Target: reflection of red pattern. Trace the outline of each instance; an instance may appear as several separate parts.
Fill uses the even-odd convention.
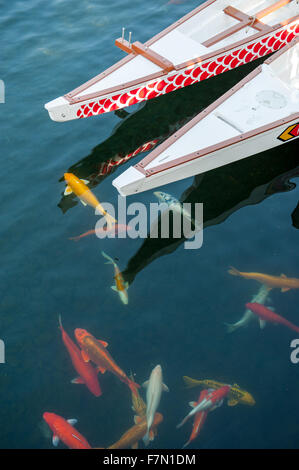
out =
[[[294,39],[299,33],[299,26],[298,21],[290,25],[284,27],[274,34],[263,38],[258,43],[254,42],[241,49],[235,51],[229,54],[218,57],[212,61],[206,61],[194,65],[185,69],[181,72],[164,77],[146,85],[126,92],[120,93],[109,98],[97,99],[86,104],[82,104],[77,111],[77,117],[82,118],[100,114],[112,111],[135,104],[142,101],[151,99],[189,85],[206,79],[247,63],[270,53],[276,51]]]
[[[97,176],[100,176],[105,175],[111,172],[114,167],[115,169],[115,167],[123,164],[130,159],[139,153],[148,151],[155,147],[159,140],[160,139],[155,139],[153,140],[148,142],[144,144],[139,147],[133,152],[130,153],[123,157],[121,157],[117,160],[113,160],[113,158],[101,164]]]

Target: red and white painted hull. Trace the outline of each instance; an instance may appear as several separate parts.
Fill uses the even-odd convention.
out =
[[[51,119],[60,122],[97,115],[123,108],[176,90],[228,71],[278,50],[299,35],[299,5],[296,0],[250,0],[208,0],[191,12],[144,44],[136,42],[132,44],[119,38],[116,42],[119,47],[129,53],[126,57],[105,71],[74,90],[46,104]]]
[[[133,167],[129,168],[112,182],[122,195],[134,194],[208,171],[294,140],[299,138],[299,37],[274,55],[226,93],[170,137]]]

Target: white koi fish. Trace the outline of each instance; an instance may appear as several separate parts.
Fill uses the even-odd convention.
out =
[[[200,225],[192,218],[190,213],[185,209],[183,205],[178,199],[167,193],[160,191],[155,191],[154,194],[159,200],[167,204],[170,210],[177,213],[181,215],[188,220],[191,221],[194,226],[196,230],[201,230],[202,226]]]
[[[155,414],[160,402],[162,391],[169,391],[168,387],[163,383],[162,374],[162,369],[160,365],[157,365],[152,371],[150,377],[148,381],[144,382],[143,386],[147,388],[146,399],[147,405],[146,412],[147,428],[147,432],[143,439],[145,444],[148,445],[150,438],[150,429],[153,423]]]
[[[244,327],[248,325],[248,323],[256,317],[250,309],[246,309],[244,314],[240,320],[233,324],[225,323],[227,327],[227,331],[230,333],[241,327]],[[268,298],[269,293],[271,289],[267,286],[263,284],[260,288],[257,294],[254,295],[251,301],[251,303],[258,303],[264,305],[266,302]],[[260,326],[261,330],[265,326],[265,322],[261,319],[259,319]]]

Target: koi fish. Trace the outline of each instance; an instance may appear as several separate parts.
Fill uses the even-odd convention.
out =
[[[252,395],[248,392],[242,389],[236,383],[232,385],[230,390],[227,396],[227,402],[228,406],[234,406],[238,404],[238,403],[251,406],[255,405],[255,401]],[[191,388],[199,386],[202,387],[206,387],[214,389],[218,389],[224,386],[226,384],[212,380],[208,379],[200,380],[193,379],[187,376],[183,376],[183,380],[188,388]]]
[[[121,273],[115,261],[103,251],[102,252],[102,256],[108,260],[109,261],[105,264],[112,264],[114,267],[114,272],[115,286],[111,286],[111,289],[117,292],[118,292],[120,298],[123,304],[127,305],[128,303],[128,295],[127,290],[129,286],[128,282],[125,282]]]
[[[139,440],[141,440],[147,431],[147,423],[145,415],[144,418],[136,417],[136,421],[135,425],[122,435],[120,439],[116,442],[107,448],[111,449],[124,449],[128,448],[137,449]],[[156,413],[153,421],[151,430],[155,432],[157,427],[163,420],[163,415],[159,413]]]
[[[260,273],[248,272],[250,273],[245,272],[241,272],[236,269],[231,267],[228,272],[233,275],[238,276],[244,277],[246,279],[253,279],[271,288],[281,288],[281,292],[285,292],[291,289],[295,289],[299,288],[299,278],[288,278],[282,273],[280,277],[278,276],[274,276]]]
[[[105,217],[107,224],[110,230],[117,221],[109,214],[105,210],[98,200],[87,186],[89,181],[77,178],[73,173],[65,173],[64,178],[67,184],[64,194],[66,196],[73,193],[79,198],[81,202],[84,206],[89,205],[99,212]]]
[[[160,191],[155,191],[154,194],[158,199],[159,200],[167,204],[169,208],[169,209],[178,214],[181,215],[188,220],[194,225],[195,229],[197,229],[201,230],[201,225],[198,225],[196,221],[192,218],[190,213],[185,209],[183,205],[178,199],[167,193]]]
[[[263,321],[267,322],[267,321],[272,323],[281,324],[298,333],[299,333],[299,327],[295,325],[283,317],[274,312],[263,305],[261,305],[257,303],[247,303],[246,306],[247,308],[251,309],[253,313],[259,316]]]
[[[250,321],[255,317],[253,313],[250,309],[246,309],[244,314],[241,319],[237,322],[233,324],[225,323],[227,327],[227,331],[230,333],[241,327],[243,327],[247,326]],[[252,297],[251,303],[255,303],[256,302],[264,305],[266,302],[271,289],[267,286],[263,284],[262,285],[257,294]],[[260,322],[260,326],[262,329],[264,325]]]
[[[137,417],[144,418],[142,417],[146,416],[146,405],[144,401],[137,390],[136,389],[136,394],[132,392],[132,410],[136,413]],[[131,381],[135,383],[135,382],[132,372],[129,377]],[[135,421],[135,417],[134,415],[134,419]]]
[[[86,237],[87,236],[99,233],[111,234],[112,233],[116,234],[124,232],[126,232],[132,229],[133,228],[129,226],[124,224],[115,224],[110,230],[107,226],[107,228],[97,229],[93,229],[74,237],[73,237],[68,238],[71,240],[78,241],[82,238]]]
[[[228,394],[230,390],[231,386],[229,385],[225,385],[217,390],[209,389],[209,393],[195,406],[193,408],[190,412],[176,427],[179,428],[185,424],[188,419],[200,411],[213,410],[218,407],[222,405],[224,399]]]
[[[75,336],[78,343],[81,348],[81,353],[82,357],[85,362],[89,362],[90,360],[96,364],[103,375],[107,369],[123,382],[127,384],[132,392],[137,396],[137,388],[140,386],[127,377],[127,376],[120,368],[115,362],[107,350],[108,343],[102,340],[98,340],[93,336],[85,330],[77,328],[75,331]]]
[[[80,350],[67,334],[63,328],[60,315],[59,318],[59,325],[62,335],[62,339],[65,346],[70,356],[73,365],[79,376],[71,381],[75,384],[85,384],[92,394],[98,397],[102,395],[102,392],[98,380],[97,374],[99,370],[94,368],[91,364],[88,364],[83,361]]]
[[[194,420],[194,422],[191,434],[189,440],[184,444],[183,448],[187,447],[194,439],[196,439],[202,429],[208,414],[208,411],[200,411],[195,415]],[[198,399],[198,402],[191,402],[189,403],[192,408],[196,407],[208,394],[210,392],[207,390],[202,390]]]
[[[147,388],[146,399],[147,404],[146,413],[147,428],[147,432],[143,439],[145,444],[148,445],[149,441],[153,439],[153,435],[150,435],[150,429],[154,420],[155,414],[160,402],[162,391],[169,391],[168,387],[163,383],[162,374],[162,369],[160,365],[157,365],[152,371],[149,380],[143,383],[143,387]]]
[[[91,447],[87,441],[73,426],[77,423],[77,419],[70,419],[66,420],[62,417],[54,413],[45,412],[43,415],[43,418],[46,422],[52,431],[53,435],[52,441],[54,446],[57,446],[60,440],[68,447],[72,449],[91,449]]]

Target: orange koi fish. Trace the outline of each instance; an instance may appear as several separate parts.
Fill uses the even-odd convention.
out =
[[[60,416],[54,413],[45,412],[43,415],[43,418],[53,432],[53,436],[52,441],[54,446],[57,446],[60,440],[68,447],[72,449],[91,449],[91,447],[87,441],[73,426],[77,421],[76,419],[72,419],[66,420]]]
[[[120,298],[122,302],[126,305],[128,304],[128,294],[127,290],[129,286],[128,282],[125,282],[121,273],[116,263],[112,258],[102,251],[102,256],[105,257],[108,261],[109,262],[105,264],[112,264],[114,267],[114,272],[115,286],[111,286],[111,289],[117,292],[118,292]]]
[[[208,413],[207,409],[206,411],[201,411],[197,412],[194,418],[194,422],[192,432],[188,441],[184,444],[183,448],[187,447],[199,434],[205,422]],[[210,392],[206,389],[202,390],[200,394],[197,402],[190,402],[190,406],[195,407],[205,398],[206,398],[209,393]]]
[[[115,224],[111,229],[107,228],[97,229],[93,229],[86,232],[77,236],[68,238],[71,240],[77,241],[81,240],[80,239],[85,237],[91,235],[99,233],[105,233],[109,234],[113,233],[116,234],[124,232],[126,232],[132,229],[133,228],[129,226],[124,224]]]
[[[117,221],[109,214],[105,210],[98,200],[87,186],[86,186],[89,182],[86,180],[82,180],[77,177],[71,173],[65,173],[64,178],[67,184],[64,194],[65,196],[74,193],[80,200],[83,205],[89,205],[103,214],[107,222],[109,228],[110,230]]]
[[[67,334],[63,328],[60,315],[59,320],[60,328],[62,335],[62,339],[65,346],[70,356],[73,365],[79,376],[71,381],[72,383],[79,384],[85,384],[92,394],[97,397],[101,396],[102,392],[98,381],[97,374],[100,371],[95,369],[92,365],[84,362],[82,358],[80,349],[76,345]]]
[[[242,277],[246,279],[253,279],[271,288],[281,288],[281,292],[285,292],[291,289],[299,289],[299,278],[288,278],[283,274],[280,276],[274,276],[260,273],[250,272],[241,272],[236,269],[231,267],[228,272],[233,275]]]
[[[98,340],[84,329],[78,329],[78,327],[75,331],[75,336],[78,343],[81,348],[81,353],[82,357],[85,362],[89,362],[90,360],[95,363],[103,374],[108,370],[119,378],[123,382],[127,384],[132,392],[137,396],[137,392],[136,388],[140,386],[128,378],[126,374],[120,368],[115,362],[107,350],[108,343],[102,340]]]
[[[147,423],[145,415],[143,418],[139,417],[135,417],[135,425],[129,429],[126,433],[124,433],[118,441],[107,448],[111,449],[123,449],[130,448],[137,449],[139,440],[143,438],[147,431]],[[163,421],[163,417],[161,413],[156,413],[154,419],[151,429],[152,431],[156,431],[157,426]]]

